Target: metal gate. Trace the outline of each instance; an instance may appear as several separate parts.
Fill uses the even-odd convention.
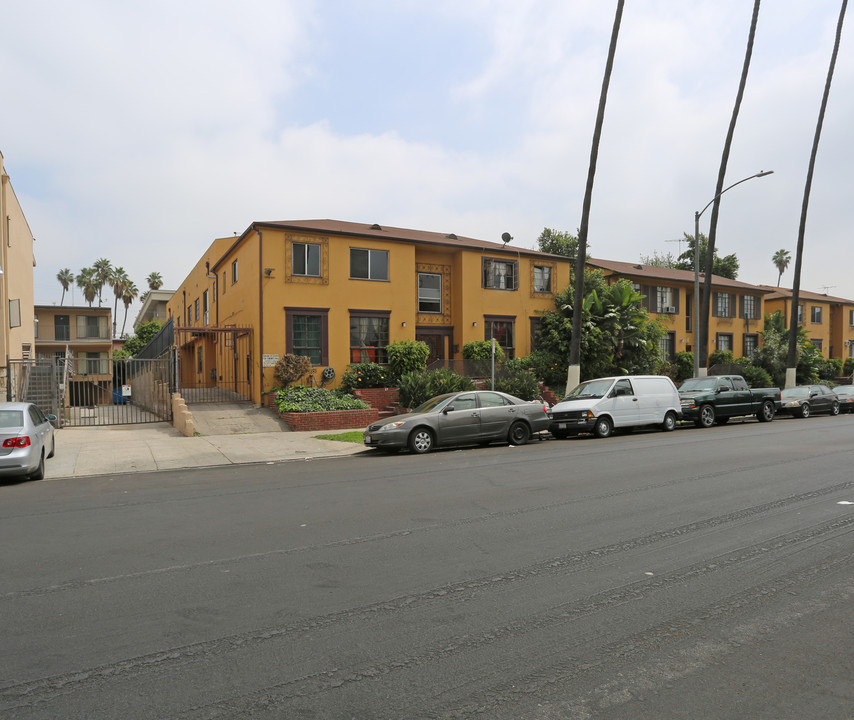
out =
[[[207,327],[178,327],[174,329],[176,346],[178,350],[177,379],[179,391],[188,404],[248,401],[252,399],[252,329],[235,327]]]
[[[156,359],[106,359],[74,358],[69,352],[64,358],[11,361],[12,377],[10,384],[10,399],[35,403],[45,411],[56,415],[61,426],[81,426],[114,425],[172,421],[171,393],[175,390],[174,360],[169,356]]]

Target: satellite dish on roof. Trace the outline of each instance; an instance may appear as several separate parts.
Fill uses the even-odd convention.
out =
[[[511,235],[507,232],[504,232],[501,237],[503,242],[505,245],[509,243],[513,239]]]

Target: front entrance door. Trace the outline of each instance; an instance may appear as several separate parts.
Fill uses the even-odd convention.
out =
[[[416,341],[421,341],[426,343],[429,349],[429,353],[427,362],[428,366],[436,360],[445,360],[448,356],[447,350],[451,335],[451,329],[417,329],[415,337]]]

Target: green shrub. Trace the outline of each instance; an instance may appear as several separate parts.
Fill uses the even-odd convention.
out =
[[[389,344],[386,348],[388,354],[390,374],[393,378],[398,379],[407,373],[425,371],[429,354],[429,346],[422,341],[405,340]]]
[[[447,369],[441,368],[434,371],[426,372],[413,372],[403,375],[399,382],[399,402],[403,407],[412,408],[417,407],[432,397],[446,393],[457,392],[474,389],[474,385],[469,377],[459,375]]]
[[[484,341],[474,341],[467,343],[463,346],[462,353],[463,359],[482,360],[490,360],[492,357],[492,341],[482,340]],[[496,342],[495,347],[495,356],[496,362],[503,361],[505,355],[503,349]]]
[[[682,351],[676,354],[673,361],[671,371],[673,375],[673,380],[677,385],[683,381],[694,376],[694,356],[693,352]]]
[[[740,372],[749,387],[754,388],[763,388],[774,387],[774,382],[770,374],[763,368],[753,365],[749,358],[740,358],[734,362],[740,366]]]
[[[503,366],[501,376],[495,378],[495,390],[519,397],[524,400],[535,400],[539,395],[539,384],[536,376],[530,367],[530,361],[526,358],[506,361]]]
[[[830,358],[824,360],[820,365],[818,369],[818,375],[821,380],[832,380],[841,376],[842,375],[843,365],[841,358]]]
[[[528,358],[535,375],[551,388],[561,385],[566,385],[568,367],[562,356],[555,352],[545,350],[534,350]]]
[[[734,356],[732,351],[728,350],[718,350],[709,354],[708,361],[708,368],[718,364],[734,364]]]
[[[369,405],[351,395],[337,391],[316,387],[293,386],[279,390],[276,394],[276,405],[279,412],[312,412],[357,409],[369,409]]]
[[[391,383],[390,373],[387,367],[371,362],[366,362],[362,363],[355,363],[349,366],[342,376],[340,387],[348,393],[354,389],[369,388],[381,388],[389,386]]]
[[[849,357],[845,359],[843,367],[843,375],[848,376],[852,375],[854,372],[854,358]]]
[[[299,356],[289,353],[284,355],[276,364],[274,368],[274,376],[278,380],[282,387],[286,387],[298,381],[312,371],[312,364],[310,358],[303,356]]]

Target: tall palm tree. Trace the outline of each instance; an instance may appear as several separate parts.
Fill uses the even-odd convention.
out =
[[[754,0],[754,5],[747,45],[738,91],[724,145],[712,209],[706,254],[705,268],[714,268],[714,261],[717,221],[728,161],[735,128],[745,88],[750,65],[760,5],[760,0]],[[694,351],[699,353],[698,364],[701,369],[707,367],[708,333],[712,278],[712,273],[708,271],[705,275],[700,301],[698,348]],[[699,306],[695,300],[695,307]]]
[[[790,328],[794,329],[798,327],[797,318],[801,270],[806,220],[812,180],[820,137],[838,52],[847,4],[847,0],[843,0],[838,20],[835,40],[814,136],[814,140],[810,157],[800,219],[792,292],[792,310]],[[796,385],[796,371],[798,355],[798,341],[796,332],[789,332],[786,377],[786,388]]]
[[[122,299],[125,309],[121,336],[123,337],[125,332],[125,328],[128,310],[133,301],[138,295],[138,289],[134,283],[129,280],[122,295]]]
[[[59,271],[56,277],[63,289],[60,306],[62,306],[64,301],[64,296],[74,282],[74,275],[69,268],[64,268]]]
[[[586,260],[587,239],[591,201],[597,160],[608,90],[611,77],[624,4],[624,0],[618,0],[603,80],[595,125],[580,225],[578,233],[578,242],[575,272],[576,279],[573,302],[573,316],[567,389],[573,387],[580,378],[581,333],[582,327],[582,307],[584,295],[584,272]]]
[[[123,295],[127,286],[131,281],[123,267],[118,267],[113,270],[111,279],[112,287],[115,296],[113,316],[113,335],[116,336],[117,316],[117,307],[119,300],[123,298]]]
[[[780,249],[772,256],[772,261],[778,271],[778,278],[777,287],[779,287],[782,275],[789,265],[791,260],[791,256],[789,251],[784,249]]]
[[[102,301],[102,288],[106,285],[111,284],[113,269],[110,261],[105,258],[100,258],[93,264],[97,285],[97,295],[100,308]]]
[[[156,290],[160,288],[163,284],[163,280],[159,272],[153,272],[145,279],[148,285],[151,290]]]
[[[96,272],[93,268],[82,268],[78,273],[76,277],[76,285],[81,288],[85,299],[91,307],[94,300],[97,296],[98,290],[98,280]]]

